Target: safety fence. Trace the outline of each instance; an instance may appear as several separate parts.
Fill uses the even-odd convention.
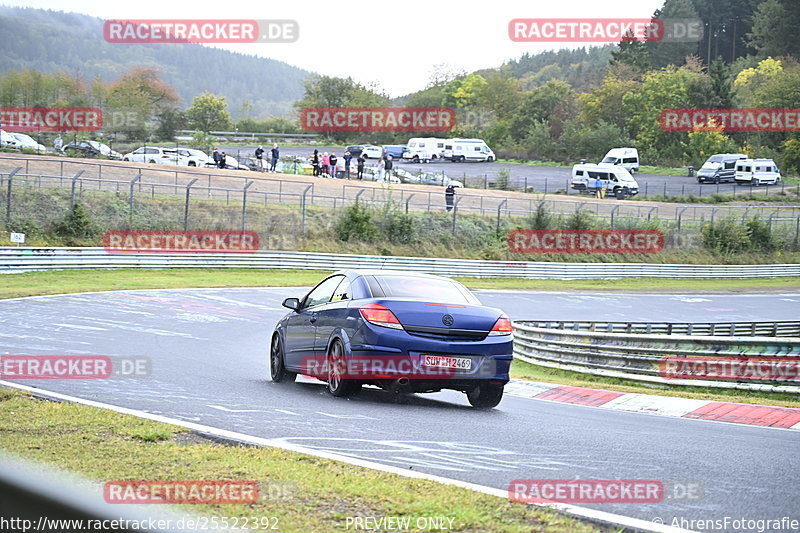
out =
[[[714,378],[712,374],[690,378],[670,376],[665,370],[668,358],[678,363],[687,358],[704,360],[708,363],[734,361],[773,361],[800,365],[800,322],[710,323],[676,323],[574,322],[523,320],[514,322],[514,352],[516,357],[529,363],[590,374],[677,385],[780,391],[800,394],[797,377],[779,376],[769,378],[763,375],[739,379],[734,373]]]
[[[625,263],[570,263],[493,261],[438,258],[337,254],[287,251],[261,251],[245,254],[216,253],[110,253],[102,248],[56,248],[0,247],[0,272],[6,273],[37,270],[133,268],[231,268],[332,270],[347,269],[379,269],[428,273],[459,277],[494,277],[540,279],[601,279],[640,278],[753,278],[791,276],[800,276],[800,264],[750,265],[700,265]]]

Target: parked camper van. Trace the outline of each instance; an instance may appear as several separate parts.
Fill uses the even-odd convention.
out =
[[[614,148],[608,152],[601,162],[603,164],[618,165],[628,170],[632,174],[639,171],[640,166],[638,150],[635,148]]]
[[[607,192],[607,195],[613,195],[620,199],[638,194],[639,190],[639,185],[629,172],[624,167],[608,164],[577,164],[573,166],[571,188],[580,191],[590,191],[594,189],[595,180],[599,178],[602,182]]]
[[[734,182],[735,176],[735,168],[737,161],[748,157],[743,154],[716,154],[709,157],[698,171],[697,178],[698,183],[710,182],[711,183],[720,183],[726,181]]]
[[[468,161],[481,162],[493,162],[496,158],[494,153],[482,139],[456,138],[454,139],[448,139],[445,144],[444,151],[444,158],[454,162],[464,162]]]
[[[777,166],[772,159],[762,159],[741,159],[736,162],[735,178],[735,182],[741,185],[745,185],[749,184],[757,186],[764,184],[773,185],[780,183],[781,177],[779,170]]]
[[[444,150],[445,142],[443,138],[413,138],[408,141],[407,145],[407,149],[402,156],[403,159],[414,163],[435,161],[442,158],[442,154]]]

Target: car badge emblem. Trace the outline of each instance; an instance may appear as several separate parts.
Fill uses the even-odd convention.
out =
[[[448,326],[452,326],[454,322],[454,320],[453,316],[449,314],[445,314],[442,318],[442,321],[444,325]]]

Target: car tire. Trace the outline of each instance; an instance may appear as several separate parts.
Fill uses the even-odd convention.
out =
[[[279,334],[275,333],[271,342],[270,355],[270,373],[272,381],[276,383],[279,383],[283,381],[289,382],[293,382],[297,374],[286,369],[283,350],[283,343]]]
[[[715,184],[720,184],[721,181],[719,177],[716,177],[714,181]]]
[[[327,383],[327,387],[330,394],[336,397],[347,397],[355,394],[360,391],[361,385],[358,381],[346,379],[342,379],[341,372],[342,365],[345,364],[344,357],[345,357],[343,344],[339,339],[335,339],[331,344],[328,351],[327,362],[328,376]]]
[[[466,161],[465,156],[462,155],[461,157],[460,155],[459,162],[464,163]]]
[[[415,155],[411,158],[412,163],[418,164],[420,161],[419,157]]]
[[[197,166],[195,162],[194,161],[190,161],[188,164],[189,167],[195,167]]]
[[[469,402],[473,407],[483,409],[488,409],[496,407],[501,402],[504,391],[504,387],[486,383],[474,388],[467,392],[467,398]]]
[[[128,158],[123,158],[123,161],[128,162],[130,162],[130,159]]]
[[[156,161],[154,160],[150,160],[149,163],[152,164],[156,164]]]
[[[487,162],[491,163],[492,162],[494,161],[494,158],[490,156],[487,158]]]
[[[431,162],[430,161],[428,158],[427,158],[425,158],[421,161],[426,164]]]

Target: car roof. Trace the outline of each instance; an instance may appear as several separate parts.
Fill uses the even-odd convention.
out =
[[[372,268],[374,269],[347,269],[334,272],[332,275],[365,276],[384,276],[388,275],[437,279],[445,279],[449,281],[454,281],[442,276],[418,272],[413,272],[402,270],[380,269]]]

